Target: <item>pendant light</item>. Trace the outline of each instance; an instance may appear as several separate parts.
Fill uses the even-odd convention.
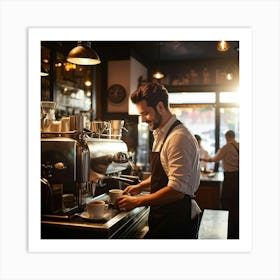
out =
[[[226,41],[222,40],[218,42],[217,46],[217,50],[223,52],[228,51],[230,46],[228,42]]]
[[[158,64],[156,72],[153,74],[153,78],[157,79],[158,80],[162,79],[163,77],[164,79],[164,75],[160,70],[160,42],[158,42]]]
[[[95,65],[101,63],[100,59],[98,55],[91,47],[91,42],[87,41],[87,42],[78,41],[77,46],[70,51],[67,57],[67,61],[75,64],[82,65]]]

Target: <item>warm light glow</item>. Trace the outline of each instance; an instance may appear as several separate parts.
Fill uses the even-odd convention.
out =
[[[88,87],[92,85],[91,81],[87,80],[87,82],[86,80],[84,84],[86,85],[84,86],[88,86]]]
[[[153,78],[158,79],[162,79],[164,77],[164,73],[163,75],[162,73],[158,71],[159,72],[157,72],[153,74]]]
[[[84,65],[93,65],[100,64],[101,62],[100,60],[87,58],[67,58],[68,61],[75,64]]]
[[[239,104],[240,102],[240,95],[239,90],[237,87],[236,91],[228,92],[220,92],[220,102],[223,103],[235,103]]]
[[[78,43],[77,47],[73,48],[69,53],[67,59],[67,61],[75,64],[82,65],[95,65],[101,63],[100,59],[97,53],[90,47],[90,43],[88,44],[83,45],[82,42],[78,42]]]
[[[64,62],[64,67],[65,71],[70,71],[74,69],[76,69],[76,65],[71,63],[66,62],[65,64]]]
[[[228,80],[232,80],[233,78],[232,73],[227,73],[226,78]]]
[[[169,100],[170,104],[198,104],[215,103],[216,101],[216,93],[214,92],[171,92],[173,93],[169,93]]]
[[[217,46],[217,50],[220,51],[227,51],[229,48],[229,43],[226,41],[222,41],[224,40],[220,41],[219,41]]]

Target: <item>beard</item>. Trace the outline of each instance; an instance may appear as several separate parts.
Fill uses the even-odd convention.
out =
[[[147,122],[149,126],[149,129],[152,131],[157,129],[160,125],[162,121],[162,116],[157,112],[159,111],[155,110],[155,117],[154,121],[151,121]]]

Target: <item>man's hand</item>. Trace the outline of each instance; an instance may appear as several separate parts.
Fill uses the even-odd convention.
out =
[[[139,197],[130,196],[126,195],[123,195],[117,199],[116,204],[120,210],[130,210],[135,208],[139,206],[140,201]]]
[[[126,194],[135,195],[139,194],[141,191],[141,189],[140,184],[136,184],[138,185],[131,185],[125,188],[123,192],[124,196]]]

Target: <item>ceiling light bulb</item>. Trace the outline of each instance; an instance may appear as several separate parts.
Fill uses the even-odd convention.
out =
[[[92,83],[90,82],[92,81],[87,80],[86,82],[85,80],[85,85],[89,87],[89,85],[90,87]]]
[[[157,72],[153,74],[153,78],[158,79],[162,79],[164,76],[165,75],[160,72],[158,70]]]
[[[217,45],[217,50],[220,51],[227,51],[229,48],[229,43],[226,41],[222,41],[224,40],[220,41],[219,41]]]
[[[227,73],[226,78],[228,80],[232,80],[233,78],[232,73]]]

